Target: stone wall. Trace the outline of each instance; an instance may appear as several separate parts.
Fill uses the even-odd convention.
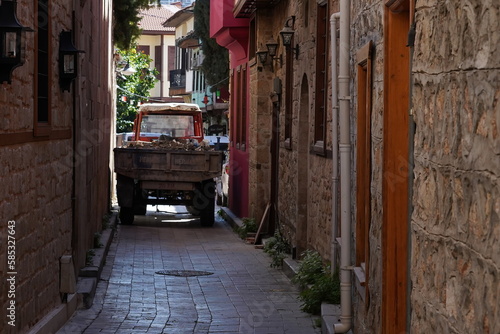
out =
[[[355,64],[356,54],[369,40],[373,43],[372,72],[371,91],[372,95],[371,124],[371,172],[370,193],[371,217],[369,233],[369,251],[370,255],[367,275],[368,279],[367,286],[368,295],[365,297],[365,289],[357,290],[358,284],[353,284],[354,318],[354,328],[356,333],[381,334],[382,276],[382,259],[381,255],[382,241],[383,207],[382,197],[383,171],[383,119],[384,103],[383,94],[384,84],[383,80],[384,74],[384,45],[383,40],[384,4],[380,2],[368,1],[353,2],[351,10],[351,55],[352,63],[351,74],[352,78],[351,83],[352,98],[351,111],[351,118],[353,143],[353,184],[356,184],[356,170],[357,128],[356,124],[359,107],[357,103],[358,92],[357,87],[357,65]],[[356,215],[353,213],[352,232],[356,229]],[[356,198],[352,202],[352,212],[356,213]],[[356,241],[357,236],[354,232],[353,242]],[[358,279],[353,274],[353,283]],[[356,249],[353,243],[353,256]]]
[[[269,73],[259,70],[256,62],[247,69],[250,73],[250,91],[253,92],[250,96],[249,111],[249,142],[247,146],[249,153],[250,164],[249,165],[249,217],[255,218],[256,222],[259,223],[264,213],[266,206],[270,199],[270,184],[271,180],[270,173],[271,164],[270,157],[270,149],[272,133],[272,106],[270,102],[269,93],[272,88],[272,81]]]
[[[500,280],[500,257],[498,244],[500,237],[500,139],[500,69],[500,2],[493,0],[470,0],[448,1],[424,0],[416,2],[416,37],[412,67],[411,99],[416,127],[413,155],[415,159],[412,202],[410,279],[412,284],[410,328],[416,333],[456,333],[463,332],[498,333],[500,324],[497,299]],[[291,149],[285,146],[283,134],[285,122],[283,92],[280,110],[279,188],[278,216],[285,235],[294,247],[302,241],[307,248],[318,250],[325,260],[330,260],[332,197],[332,158],[315,155],[309,149],[313,143],[316,42],[315,37],[316,0],[282,1],[268,11],[259,10],[256,15],[267,22],[264,29],[258,28],[258,41],[263,45],[271,35],[276,38],[288,16],[295,15],[295,39],[301,50],[293,69],[293,125]],[[383,263],[383,218],[384,31],[385,1],[366,0],[351,2],[351,76],[352,202],[352,230],[355,243],[356,182],[357,112],[356,52],[370,40],[374,46],[372,80],[370,209],[368,294],[363,298],[364,289],[353,288],[354,333],[382,333]],[[258,66],[251,67],[251,143],[258,145],[251,149],[251,205],[261,214],[264,208],[262,195],[268,196],[266,189],[271,181],[268,148],[270,142],[272,105],[266,95],[270,93],[273,78],[277,76],[285,83],[284,67],[275,62],[275,71],[271,73],[267,64],[260,73]],[[328,117],[327,150],[332,148],[330,111]],[[338,1],[330,1],[330,14],[337,11]],[[351,250],[354,260],[355,250],[354,243]]]
[[[304,243],[308,248],[318,250],[325,259],[329,257],[330,249],[332,178],[331,177],[332,163],[331,157],[319,156],[309,152],[313,143],[312,135],[314,120],[313,116],[315,75],[315,29],[316,1],[282,1],[268,11],[258,11],[257,19],[257,48],[264,47],[271,36],[276,40],[287,18],[295,14],[295,40],[301,47],[298,61],[294,59],[293,72],[293,128],[291,149],[285,148],[284,139],[284,130],[285,118],[284,114],[286,89],[285,74],[285,50],[279,39],[278,55],[283,54],[283,61],[274,61],[274,72],[270,68],[271,57],[265,65],[250,62],[251,75],[250,86],[251,95],[250,108],[250,211],[258,220],[262,217],[269,194],[271,179],[270,143],[273,132],[272,125],[272,115],[273,105],[269,94],[273,91],[273,78],[281,78],[282,92],[279,108],[279,172],[277,213],[280,227],[292,246],[297,246],[299,237],[305,238]],[[301,94],[303,79],[306,87],[308,103],[302,105]],[[297,236],[298,224],[306,224],[306,234]],[[331,134],[328,133],[328,149],[331,150]],[[331,126],[331,115],[328,115],[327,128]],[[307,120],[309,125],[302,124],[299,120]],[[308,21],[304,16],[308,12]],[[307,194],[301,193],[305,189]]]
[[[59,258],[63,255],[71,255],[71,232],[72,228],[71,195],[72,179],[71,170],[60,170],[58,163],[71,157],[71,152],[66,150],[67,140],[62,141],[35,143],[23,145],[15,145],[1,148],[0,161],[1,168],[0,182],[3,186],[0,196],[0,208],[2,244],[0,251],[0,275],[4,280],[8,277],[15,276],[15,296],[7,299],[7,291],[2,291],[1,314],[4,328],[10,333],[19,333],[24,329],[33,325],[45,314],[60,303],[59,282]],[[15,267],[7,266],[7,229],[8,221],[15,221],[14,232],[15,242],[8,245],[15,246]],[[11,300],[15,301],[16,327],[6,326],[8,304]],[[17,275],[8,275],[7,272],[17,272]]]
[[[35,32],[26,32],[26,60],[24,65],[13,70],[12,84],[0,83],[0,183],[2,187],[0,194],[0,276],[3,282],[9,277],[14,276],[13,284],[2,284],[0,294],[0,312],[2,333],[23,333],[64,302],[64,296],[60,291],[61,276],[60,259],[64,254],[73,256],[75,273],[84,265],[87,250],[93,247],[93,234],[101,229],[103,215],[109,212],[110,173],[109,162],[113,114],[113,82],[111,36],[111,2],[93,1],[75,2],[75,7],[66,1],[50,1],[51,32],[50,41],[51,50],[49,67],[51,130],[42,136],[35,135],[34,112],[36,103],[35,74],[32,70],[36,67]],[[59,84],[58,54],[59,32],[74,28],[75,45],[86,52],[84,56],[79,56],[79,76],[72,84],[70,93],[62,90]],[[34,2],[18,1],[18,17],[23,25],[36,29]],[[15,302],[15,327],[7,324],[8,316],[13,313],[6,308]],[[14,249],[15,245],[15,267],[7,262]]]
[[[413,71],[415,80],[413,100],[417,130],[415,136],[415,175],[412,223],[412,276],[413,290],[411,296],[412,307],[411,328],[418,332],[462,333],[498,333],[500,329],[498,302],[500,279],[500,164],[500,139],[498,130],[500,126],[500,54],[500,2],[492,0],[467,0],[454,2],[418,1],[416,10],[417,34]]]

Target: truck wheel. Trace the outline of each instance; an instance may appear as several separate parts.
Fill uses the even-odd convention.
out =
[[[135,192],[134,195],[134,214],[139,216],[143,216],[145,215],[147,211],[148,201],[148,192],[136,186]]]
[[[133,224],[134,218],[134,209],[129,207],[120,207],[119,217],[122,225],[129,225]]]
[[[133,210],[135,215],[146,215],[147,211],[147,201],[148,195],[146,191],[136,187],[134,195],[133,206]]]
[[[200,220],[201,226],[205,226],[209,227],[214,225],[215,219],[215,182],[211,181],[204,183],[203,190],[203,195],[205,198],[205,204],[200,210]]]
[[[205,209],[200,212],[200,220],[201,226],[205,226],[209,227],[214,225],[215,219],[214,215],[215,205],[215,198],[212,198],[209,202],[211,203]]]
[[[146,215],[147,211],[147,205],[143,204],[134,204],[133,210],[134,214],[135,215]]]

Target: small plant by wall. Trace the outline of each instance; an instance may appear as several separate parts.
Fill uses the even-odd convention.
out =
[[[278,268],[282,267],[284,259],[290,251],[290,246],[286,239],[282,235],[278,230],[276,230],[273,237],[269,238],[265,244],[264,248],[264,252],[266,252],[272,259],[270,266],[274,268]]]
[[[237,232],[239,236],[243,239],[247,238],[249,233],[256,233],[258,228],[254,218],[251,218],[245,217],[243,218],[242,219],[242,226],[237,228]]]
[[[86,260],[85,262],[87,266],[92,265],[93,263],[93,259],[95,255],[95,253],[94,249],[89,249],[86,253]]]
[[[299,266],[298,271],[292,281],[300,286],[301,290],[298,298],[303,302],[301,309],[306,312],[313,314],[320,314],[322,302],[334,304],[340,304],[340,283],[338,271],[331,275],[330,266],[323,264],[322,259],[318,252],[309,250],[302,253],[303,259]]]
[[[102,230],[105,230],[110,227],[110,223],[111,215],[110,213],[106,214],[105,214],[102,219]]]
[[[104,245],[101,243],[101,239],[102,235],[100,232],[96,232],[95,234],[94,232],[93,244],[93,248],[100,248]]]

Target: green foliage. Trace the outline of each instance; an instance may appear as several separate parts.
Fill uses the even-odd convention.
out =
[[[242,219],[242,226],[237,229],[237,232],[240,237],[240,238],[245,239],[248,235],[248,233],[253,233],[257,232],[257,226],[254,218],[250,218],[246,217]]]
[[[87,266],[89,266],[93,264],[93,259],[95,255],[95,251],[93,249],[89,249],[86,253],[86,260],[85,262]]]
[[[209,85],[215,90],[219,86],[227,86],[228,82],[224,79],[227,79],[229,75],[229,57],[228,50],[221,46],[212,38],[210,38],[210,0],[197,0],[194,9],[194,30],[201,42],[201,49],[205,57],[201,69],[205,76],[206,82]]]
[[[96,248],[100,248],[104,245],[101,242],[102,233],[97,232],[95,234],[94,232],[93,247]]]
[[[114,18],[113,34],[114,42],[117,47],[124,50],[129,50],[134,42],[140,35],[142,30],[140,29],[138,24],[140,20],[140,11],[151,7],[155,4],[160,6],[160,0],[113,0],[113,20]]]
[[[340,282],[338,272],[331,276],[329,265],[323,265],[320,255],[314,251],[307,251],[303,253],[303,259],[299,267],[298,272],[292,281],[297,284],[302,288],[299,298],[303,303],[301,307],[303,311],[313,314],[319,314],[321,310],[321,303],[325,302],[333,304],[340,304]]]
[[[290,246],[286,239],[282,236],[278,229],[276,230],[273,237],[269,238],[266,243],[264,247],[264,251],[271,256],[272,260],[270,266],[274,268],[278,268],[282,267],[283,261],[286,256],[286,254],[290,252]]]
[[[110,225],[111,214],[107,213],[108,214],[103,215],[102,222],[102,230],[106,230]]]
[[[136,72],[128,76],[122,75],[117,75],[117,125],[116,132],[128,132],[132,131],[133,124],[137,111],[138,103],[147,101],[150,95],[149,90],[153,88],[157,80],[156,76],[159,72],[154,68],[150,68],[150,64],[152,60],[149,56],[141,52],[137,52],[134,48],[129,50],[117,50],[117,52],[122,59],[121,62],[125,64],[128,62],[129,66],[135,69]],[[125,96],[125,100],[121,99]]]
[[[302,289],[314,283],[317,277],[323,274],[324,270],[324,266],[321,257],[317,251],[307,250],[302,253],[302,257],[297,274],[292,278],[292,282],[299,285]]]

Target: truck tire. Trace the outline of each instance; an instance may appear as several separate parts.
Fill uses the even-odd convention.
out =
[[[200,209],[200,222],[201,226],[210,227],[214,225],[215,219],[214,215],[215,207],[215,181],[208,181],[203,183],[202,195],[204,198],[204,205],[198,209]]]
[[[133,211],[135,215],[146,215],[147,211],[147,205],[143,204],[134,204]]]
[[[146,191],[141,189],[137,186],[134,192],[133,209],[135,215],[146,215],[147,211],[147,196],[148,196]]]
[[[134,183],[134,179],[125,176],[118,173],[116,178],[117,182],[116,187],[118,203],[120,207],[126,207],[130,208],[133,207],[134,197],[134,190],[135,186]]]
[[[119,217],[122,225],[129,225],[133,224],[134,218],[134,209],[130,207],[120,207]]]

